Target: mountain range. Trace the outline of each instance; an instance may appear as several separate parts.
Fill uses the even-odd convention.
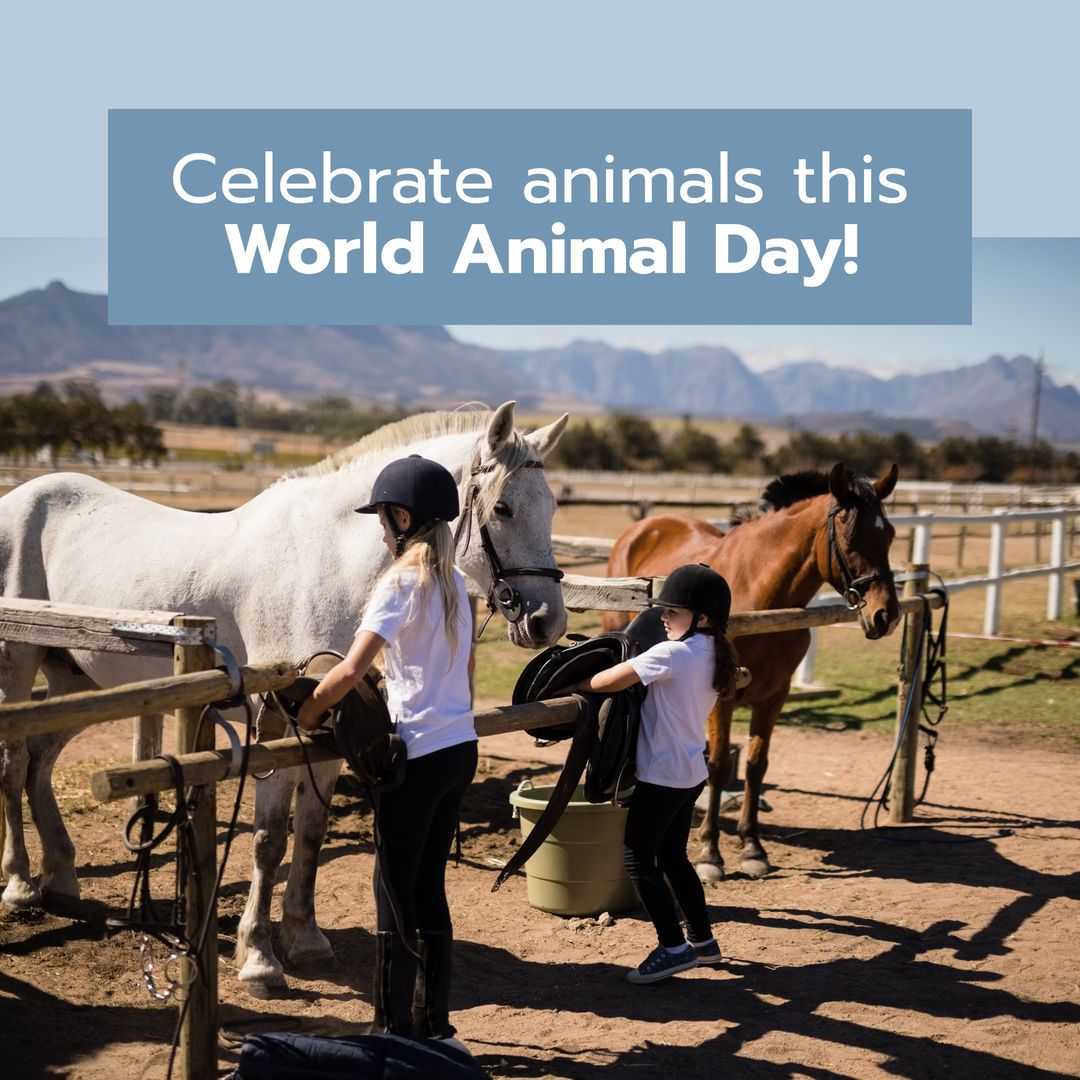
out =
[[[831,367],[812,359],[754,372],[733,349],[702,345],[653,353],[579,340],[562,347],[501,352],[456,341],[443,327],[340,326],[336,327],[166,327],[108,326],[106,296],[78,292],[56,283],[0,302],[0,394],[24,391],[41,381],[92,376],[113,399],[137,394],[151,385],[174,384],[179,376],[192,383],[209,383],[225,377],[286,401],[326,394],[346,395],[361,401],[423,406],[478,400],[494,403],[514,397],[528,409],[574,408],[591,412],[618,409],[809,426],[808,417],[828,430],[871,426],[934,433],[975,430],[1025,439],[1029,431],[1037,368],[1032,358],[993,356],[976,365],[947,371],[880,378],[860,369]],[[1042,377],[1039,432],[1043,438],[1080,442],[1080,392]]]

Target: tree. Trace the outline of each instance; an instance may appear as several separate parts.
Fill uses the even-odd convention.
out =
[[[624,466],[647,470],[656,468],[663,463],[664,455],[659,435],[651,423],[646,419],[635,414],[627,412],[616,412],[610,420],[611,440]]]
[[[239,403],[239,391],[234,379],[224,379],[216,382],[210,387],[196,387],[180,403],[178,418],[183,423],[225,427],[236,427]]]
[[[733,458],[737,464],[745,467],[752,466],[760,468],[766,447],[756,428],[747,424],[742,424],[734,437],[730,448]]]
[[[605,430],[594,428],[591,422],[586,421],[582,424],[571,426],[565,431],[556,448],[555,453],[557,462],[568,468],[590,470],[617,470],[623,468],[623,463],[609,435]]]
[[[725,471],[730,467],[729,459],[714,436],[685,420],[684,424],[671,441],[666,449],[666,459],[669,466],[680,470],[713,473]]]

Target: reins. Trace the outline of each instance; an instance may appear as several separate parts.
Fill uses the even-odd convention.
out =
[[[828,571],[831,576],[834,558],[839,568],[843,587],[840,591],[849,610],[860,610],[865,604],[865,593],[871,584],[880,581],[891,581],[893,576],[891,569],[857,577],[852,572],[837,541],[836,530],[836,516],[842,509],[849,508],[840,503],[834,496],[831,500],[827,518],[827,559]]]
[[[509,623],[519,623],[524,615],[524,607],[518,590],[507,581],[508,577],[539,576],[561,581],[564,575],[563,571],[555,567],[504,567],[495,547],[486,521],[481,522],[478,517],[478,529],[483,550],[488,562],[492,583],[486,598],[488,614],[477,634],[478,640],[494,613],[499,610]],[[455,548],[460,558],[467,551],[471,543],[473,517],[476,509],[475,500],[481,489],[475,477],[495,471],[496,463],[481,465],[478,451],[470,468],[470,481],[466,491],[464,503],[454,536]],[[543,461],[531,459],[517,468],[543,469]],[[463,532],[465,538],[463,547],[461,541]]]
[[[860,819],[860,830],[867,830],[866,815],[876,799],[872,830],[886,839],[901,842],[917,842],[941,844],[953,844],[1000,838],[1011,834],[1011,829],[1001,829],[988,835],[935,837],[914,834],[911,826],[892,826],[879,824],[880,810],[888,808],[890,799],[898,796],[890,788],[896,760],[910,724],[916,721],[916,700],[924,722],[918,726],[928,739],[924,752],[924,784],[914,802],[916,806],[924,803],[935,764],[935,749],[939,726],[948,708],[946,662],[947,628],[949,601],[948,592],[939,576],[935,574],[940,584],[920,596],[924,609],[923,629],[919,638],[914,666],[916,670],[924,665],[920,695],[909,695],[905,704],[892,756],[881,778],[864,804]],[[930,595],[938,595],[943,599],[942,613],[937,633],[933,632]],[[904,635],[910,631],[905,619]],[[939,682],[939,690],[934,689],[934,681]]]
[[[151,998],[161,1001],[175,998],[180,1004],[166,1075],[171,1078],[181,1033],[191,1000],[186,991],[195,980],[208,978],[200,963],[237,826],[255,726],[250,700],[243,694],[239,666],[229,650],[219,644],[213,647],[223,662],[221,668],[231,677],[229,698],[203,707],[196,728],[195,741],[206,719],[227,732],[232,750],[232,761],[224,779],[238,778],[237,790],[210,899],[201,925],[188,928],[186,921],[186,890],[189,876],[199,888],[197,872],[199,861],[192,819],[203,788],[185,789],[183,767],[173,755],[156,755],[167,763],[173,776],[175,807],[159,831],[153,833],[160,802],[156,794],[147,795],[126,823],[123,840],[136,859],[135,878],[126,916],[106,918],[107,935],[130,929],[137,934],[142,979]],[[150,855],[175,831],[177,838],[176,874],[173,895],[164,919],[150,893]],[[218,710],[236,707],[245,709],[245,736],[243,743]],[[168,949],[161,971],[164,977],[160,983],[155,965],[154,940]],[[190,961],[187,978],[183,977],[182,959]],[[140,839],[131,840],[137,825]]]

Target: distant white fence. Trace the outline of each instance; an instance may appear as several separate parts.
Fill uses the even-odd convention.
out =
[[[649,506],[682,505],[716,506],[730,504],[734,498],[741,502],[753,501],[773,477],[769,476],[753,477],[706,473],[666,472],[651,473],[553,469],[548,471],[548,479],[554,491],[563,492],[566,504],[635,505],[643,503]],[[902,480],[898,484],[889,502],[893,505],[957,507],[967,512],[985,509],[1080,505],[1080,485],[960,483],[952,481]]]
[[[923,514],[892,518],[894,523],[914,526],[911,562],[928,564],[933,531],[935,525],[959,525],[965,528],[975,525],[990,526],[990,546],[988,571],[985,576],[968,577],[945,582],[950,592],[971,588],[985,588],[984,634],[997,635],[1000,622],[1001,590],[1004,582],[1042,576],[1048,577],[1047,618],[1052,620],[1061,619],[1063,612],[1066,573],[1080,569],[1080,561],[1066,561],[1067,536],[1080,518],[1080,509],[1065,508],[1045,511],[1001,511],[991,514]],[[1050,563],[1030,567],[1005,569],[1005,546],[1009,525],[1025,522],[1050,523]]]

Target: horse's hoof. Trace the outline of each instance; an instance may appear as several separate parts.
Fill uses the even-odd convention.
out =
[[[243,966],[238,974],[238,979],[244,989],[252,996],[259,999],[267,999],[284,996],[287,992],[288,987],[282,971],[278,967],[250,958]]]
[[[281,939],[279,953],[283,960],[299,970],[316,974],[321,970],[335,969],[337,961],[330,943],[320,929],[310,921],[293,920],[283,916],[281,928]]]
[[[22,911],[42,905],[42,895],[35,883],[12,877],[0,897],[0,902],[13,911]]]
[[[741,861],[741,869],[748,877],[756,879],[764,878],[768,873],[770,868],[768,862],[764,859],[753,858]]]
[[[299,973],[308,976],[317,976],[324,972],[334,970],[338,967],[338,962],[332,951],[328,950],[315,949],[297,953],[290,953],[288,957],[289,964]]]
[[[725,877],[724,868],[713,863],[704,862],[695,864],[695,870],[700,881],[707,884],[722,882]]]
[[[240,978],[240,982],[243,988],[250,996],[262,1000],[285,997],[288,992],[288,987],[284,977],[280,975],[276,977],[256,978]]]
[[[43,897],[48,900],[69,901],[79,901],[81,894],[78,879],[74,871],[68,871],[50,875],[41,875],[40,890]]]

